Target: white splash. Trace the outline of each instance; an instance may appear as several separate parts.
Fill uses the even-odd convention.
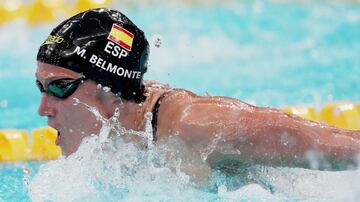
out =
[[[85,137],[77,152],[67,157],[62,157],[55,161],[48,162],[40,167],[39,171],[34,178],[29,180],[29,170],[24,170],[25,175],[24,184],[28,185],[29,195],[32,201],[117,201],[121,200],[130,201],[178,201],[196,200],[211,201],[229,201],[259,199],[271,201],[282,201],[288,198],[296,200],[314,200],[355,201],[360,198],[357,182],[360,178],[360,170],[354,171],[332,172],[308,170],[297,168],[275,168],[260,166],[255,166],[241,170],[242,174],[234,182],[240,186],[234,187],[219,178],[212,179],[218,188],[216,192],[207,192],[194,186],[191,174],[207,176],[209,170],[202,164],[222,139],[220,135],[199,154],[197,160],[193,151],[188,151],[176,135],[170,135],[168,140],[164,142],[157,142],[156,147],[153,143],[153,139],[151,121],[152,113],[145,114],[146,126],[144,131],[126,130],[117,120],[121,114],[117,108],[114,113],[109,119],[102,117],[97,109],[83,103],[78,100],[74,100],[74,104],[80,107],[85,107],[97,117],[103,124],[99,134]],[[130,141],[133,137],[139,140],[140,144]],[[319,159],[308,159],[315,161]]]
[[[272,191],[274,195],[282,195],[290,198],[296,200],[334,201],[357,201],[360,197],[360,189],[357,185],[360,178],[360,170],[346,171],[327,171],[311,170],[299,168],[276,168],[260,166],[255,166],[251,171],[251,175],[255,178],[257,182]]]
[[[139,201],[146,196],[149,201],[156,201],[160,199],[168,200],[177,195],[180,195],[185,188],[189,191],[194,191],[189,184],[189,177],[180,171],[179,167],[182,162],[173,158],[172,165],[160,157],[165,155],[154,149],[152,139],[151,114],[146,114],[146,126],[145,131],[136,131],[124,129],[117,120],[120,115],[119,110],[115,110],[114,115],[108,119],[102,117],[97,109],[75,100],[74,103],[80,107],[85,107],[95,115],[103,124],[101,129],[98,135],[92,135],[84,138],[77,152],[67,157],[62,157],[55,161],[48,162],[40,167],[39,171],[29,184],[29,195],[33,201],[117,201],[122,199],[132,201]],[[127,142],[122,138],[126,136],[135,136],[141,138],[145,147],[140,146],[131,142]],[[176,172],[171,171],[174,167]]]

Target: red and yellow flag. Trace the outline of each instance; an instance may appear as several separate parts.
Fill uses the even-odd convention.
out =
[[[112,28],[108,37],[108,39],[116,43],[122,47],[129,51],[131,51],[134,35],[130,32],[127,30],[115,24],[113,24]]]

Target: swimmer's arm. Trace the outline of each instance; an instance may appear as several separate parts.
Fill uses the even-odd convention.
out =
[[[291,166],[310,167],[314,160],[325,163],[318,168],[330,168],[335,169],[341,166],[345,167],[349,164],[356,165],[355,157],[360,151],[360,131],[353,131],[336,128],[321,123],[305,120],[297,116],[289,115],[277,109],[249,106],[252,110],[239,110],[238,122],[240,127],[235,131],[227,134],[227,140],[233,143],[235,149],[245,152],[245,158],[276,166]]]
[[[209,153],[206,158],[208,162],[213,163],[224,158],[237,159],[242,162],[255,163],[260,163],[277,166],[293,166],[310,167],[308,159],[317,158],[324,159],[331,163],[337,161],[355,164],[354,156],[360,151],[360,131],[352,131],[340,129],[323,124],[305,120],[299,117],[288,115],[281,111],[275,109],[258,107],[246,104],[238,100],[224,97],[199,97],[192,95],[181,97],[181,103],[178,112],[169,111],[167,118],[174,121],[168,126],[166,130],[179,135],[193,150],[198,152],[205,157]]]

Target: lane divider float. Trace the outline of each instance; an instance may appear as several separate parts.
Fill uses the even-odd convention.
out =
[[[285,107],[284,106],[283,111],[289,114],[293,114],[309,120],[326,123],[337,127],[352,130],[360,130],[360,104],[353,103],[349,102],[337,102],[335,103],[331,103],[325,104],[319,112],[316,111],[314,107],[303,106],[301,105]]]
[[[58,19],[74,15],[74,14],[93,8],[108,7],[111,2],[110,0],[77,0],[73,1],[61,0],[41,0],[25,1],[23,2],[19,0],[3,0],[0,6],[0,25],[17,19],[24,19],[29,26],[37,25],[45,23],[54,22]]]
[[[0,162],[28,161],[35,160],[50,160],[57,159],[61,154],[61,148],[56,145],[55,142],[57,135],[57,131],[50,127],[46,127],[33,130],[31,136],[29,132],[25,130],[8,129],[4,130],[0,130]],[[32,139],[32,143],[28,140],[31,138]]]

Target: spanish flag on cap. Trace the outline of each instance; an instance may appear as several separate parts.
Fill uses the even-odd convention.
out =
[[[130,32],[127,30],[115,24],[113,24],[112,28],[108,37],[108,39],[116,43],[122,47],[129,51],[131,51],[134,35]]]

